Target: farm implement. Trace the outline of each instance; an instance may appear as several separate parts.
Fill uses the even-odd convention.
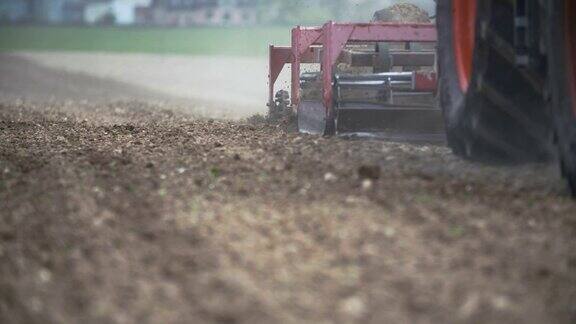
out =
[[[436,25],[422,22],[429,20],[425,13],[422,19],[408,12],[418,12],[418,8],[408,4],[399,4],[375,13],[375,18],[385,22],[354,24],[329,22],[321,27],[297,27],[292,30],[292,43],[290,47],[270,46],[269,106],[271,111],[283,110],[296,112],[299,131],[326,135],[364,133],[377,133],[410,140],[444,137],[455,155],[474,161],[511,164],[559,160],[561,174],[566,178],[572,193],[576,198],[576,0],[540,1],[534,0],[437,0]],[[291,65],[291,91],[274,94],[274,85],[285,65]],[[310,65],[321,65],[319,70],[309,69]]]
[[[329,22],[321,27],[297,27],[292,30],[292,43],[290,47],[270,46],[269,67],[269,109],[289,109],[296,112],[299,132],[328,135],[359,133],[384,133],[390,136],[408,134],[425,138],[442,136],[443,128],[441,113],[435,104],[435,95],[437,83],[435,43],[437,39],[435,24],[397,23],[362,23],[358,24]],[[291,65],[291,89],[289,94],[283,90],[275,94],[275,84],[285,65]]]

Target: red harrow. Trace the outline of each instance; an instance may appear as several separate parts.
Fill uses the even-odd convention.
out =
[[[291,63],[291,90],[289,108],[297,113],[299,132],[329,135],[348,133],[415,133],[425,136],[442,136],[443,130],[441,112],[434,103],[437,84],[435,43],[437,39],[436,26],[431,24],[371,23],[354,24],[329,22],[321,27],[297,27],[292,30],[292,47],[270,46],[269,67],[269,108],[276,108],[274,85],[285,65]],[[309,72],[301,73],[303,64],[319,64],[320,72]],[[341,72],[340,66],[362,69],[362,73]],[[286,99],[286,91],[275,95]],[[316,84],[318,91],[313,91]]]

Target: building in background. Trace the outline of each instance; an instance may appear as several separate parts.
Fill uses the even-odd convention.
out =
[[[33,2],[32,14],[34,18],[33,21],[44,23],[53,24],[57,24],[62,23],[63,17],[63,7],[66,1],[67,0],[33,0],[28,2]]]
[[[117,0],[112,2],[112,11],[115,15],[116,23],[120,25],[132,25],[136,23],[136,13],[138,8],[149,6],[152,2],[152,0]]]
[[[127,25],[188,26],[225,25],[235,26],[256,24],[258,20],[258,8],[259,0],[0,0],[0,21],[9,22],[27,22],[52,24],[97,25]]]
[[[66,0],[0,0],[0,22],[18,23],[20,22],[47,23],[56,24],[62,22],[63,7]]]
[[[15,23],[25,21],[28,17],[28,3],[24,0],[2,0],[0,3],[0,22],[5,23]]]
[[[113,1],[101,0],[94,0],[92,1],[85,1],[83,10],[83,23],[89,25],[111,25],[116,23],[116,14],[113,10]]]
[[[150,6],[152,0],[0,0],[0,22],[16,23],[17,22],[26,22],[48,24],[86,24],[88,25],[105,24],[131,25],[135,23],[136,12],[138,7],[143,7]]]
[[[72,2],[68,1],[63,5],[62,12],[62,19],[61,23],[66,24],[79,25],[84,24],[84,18],[85,4],[82,2],[75,2],[77,1]]]
[[[135,22],[135,17],[136,8],[144,6],[150,6],[151,0],[68,0],[66,3],[66,21],[74,23],[80,23],[90,25],[133,25]]]
[[[258,23],[291,25],[300,24],[310,25],[322,23],[327,20],[350,21],[369,21],[374,12],[397,2],[411,2],[422,6],[433,14],[434,1],[430,0],[0,0],[0,23],[24,23],[94,25],[142,25],[165,26],[236,26],[253,25]]]
[[[253,25],[257,23],[258,19],[258,0],[154,0],[152,4],[148,7],[141,7],[137,9],[136,22],[141,25],[172,26],[232,26]]]

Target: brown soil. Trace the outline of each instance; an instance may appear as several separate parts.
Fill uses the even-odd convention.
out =
[[[231,323],[312,322],[435,323],[573,323],[576,319],[576,204],[569,199],[554,166],[540,165],[498,169],[459,161],[445,147],[297,135],[274,125],[201,119],[168,105],[159,106],[142,102],[40,102],[5,100],[0,105],[0,323],[181,323],[224,322]],[[21,87],[35,87],[32,82],[23,82]]]
[[[413,4],[405,3],[399,3],[401,4],[396,4],[376,12],[373,17],[372,21],[383,22],[391,22],[414,23],[431,23],[428,12],[417,6]]]
[[[565,197],[563,187],[554,171],[544,166],[503,169],[467,164],[453,157],[446,148],[372,141],[355,141],[290,134],[271,126],[195,119],[175,111],[139,103],[97,105],[68,103],[63,105],[2,104],[0,112],[0,322],[252,322],[317,322],[326,321],[394,323],[419,322],[498,322],[571,323],[576,317],[576,204]]]

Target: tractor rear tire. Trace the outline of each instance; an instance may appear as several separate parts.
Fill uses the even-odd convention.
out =
[[[560,0],[558,1],[548,1],[548,14],[547,43],[548,53],[549,81],[556,132],[556,137],[558,142],[559,156],[563,175],[568,181],[572,195],[576,198],[576,0]]]
[[[511,1],[499,0],[438,0],[437,5],[437,20],[439,40],[438,50],[440,81],[440,99],[446,127],[448,144],[456,155],[470,160],[502,164],[532,162],[549,160],[552,155],[552,141],[553,135],[551,118],[546,111],[542,93],[544,73],[519,69],[515,64],[515,57],[513,48],[514,28],[514,9]],[[466,28],[461,22],[474,21],[473,28]],[[468,48],[462,48],[467,36],[470,41]],[[457,62],[468,62],[468,70],[465,65]],[[473,9],[468,8],[474,3]]]

